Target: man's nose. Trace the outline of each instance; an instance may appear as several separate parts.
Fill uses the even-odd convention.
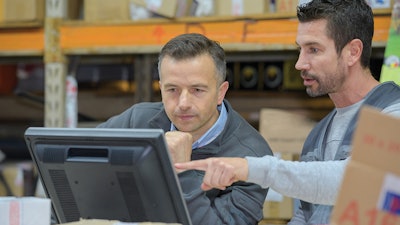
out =
[[[190,95],[189,91],[185,90],[183,90],[180,95],[179,98],[179,107],[185,108],[189,107],[190,99]]]
[[[304,56],[300,53],[298,57],[298,59],[295,65],[295,68],[300,71],[304,70],[308,70],[310,66],[309,62],[307,61],[305,56]]]

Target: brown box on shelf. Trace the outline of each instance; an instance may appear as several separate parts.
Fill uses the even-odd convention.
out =
[[[400,225],[400,142],[399,138],[400,128],[400,119],[383,114],[379,111],[371,107],[365,107],[360,110],[359,121],[353,137],[352,157],[346,169],[341,188],[332,215],[330,224],[335,225],[372,224],[385,224]]]
[[[129,0],[115,0],[111,1],[107,0],[84,0],[84,14],[83,16],[85,21],[91,22],[96,21],[126,21],[130,20],[129,5]]]
[[[0,224],[5,225],[26,225],[30,224],[35,225],[51,225],[51,203],[50,199],[46,198],[39,198],[29,196],[31,197],[0,197]]]
[[[254,15],[268,13],[270,9],[270,0],[255,0],[249,1],[241,0],[237,1],[233,0],[219,0],[214,2],[215,10],[215,15],[218,16],[233,16]]]
[[[0,22],[28,22],[41,21],[44,19],[45,11],[45,0],[0,0]]]
[[[261,135],[267,140],[271,147],[274,152],[291,153],[300,154],[305,140],[312,128],[315,126],[316,122],[310,119],[303,115],[299,115],[298,113],[294,113],[288,110],[275,109],[263,108],[260,112],[260,123],[259,130]]]
[[[0,163],[0,196],[14,196],[18,197],[27,196],[34,196],[34,190],[36,185],[36,181],[32,162],[16,162],[14,163],[11,162],[7,163]]]
[[[179,0],[160,0],[156,1],[136,0],[129,0],[132,2],[140,6],[142,6],[146,8],[152,12],[162,16],[170,18],[174,18],[176,15]]]
[[[296,0],[275,0],[275,12],[280,13],[295,13],[297,9],[298,3],[300,1]]]
[[[293,217],[294,207],[294,200],[291,198],[283,195],[276,192],[270,188],[263,208],[264,219],[271,220],[289,220]],[[299,157],[299,154],[293,153],[285,153],[275,152],[273,156],[280,158],[284,160],[297,161]]]
[[[259,132],[268,142],[273,151],[275,156],[285,160],[297,161],[301,152],[305,140],[312,128],[315,126],[316,122],[303,115],[286,110],[267,108],[260,109],[260,117]],[[276,192],[272,189],[270,189],[263,207],[264,219],[267,221],[287,221],[293,216],[294,206],[294,201],[291,197],[284,196]]]

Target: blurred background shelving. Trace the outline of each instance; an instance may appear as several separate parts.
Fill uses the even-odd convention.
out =
[[[326,97],[311,99],[304,93],[302,83],[294,66],[297,56],[295,41],[297,22],[294,11],[299,1],[281,0],[276,1],[260,0],[250,3],[245,3],[241,12],[235,12],[224,9],[221,5],[232,4],[229,0],[215,3],[213,11],[199,13],[197,1],[183,0],[174,0],[167,5],[162,2],[157,10],[150,11],[140,0],[120,0],[113,2],[97,0],[14,0],[5,0],[1,7],[3,13],[0,22],[0,104],[2,108],[0,115],[1,124],[0,128],[1,148],[10,155],[24,155],[17,149],[25,149],[21,140],[24,129],[29,126],[61,126],[65,119],[45,107],[49,100],[61,102],[61,111],[65,102],[62,85],[56,97],[46,97],[46,89],[52,85],[49,73],[46,69],[49,64],[61,65],[61,70],[54,75],[62,82],[67,74],[73,74],[78,82],[78,98],[79,124],[96,123],[122,111],[135,102],[160,100],[157,79],[157,54],[164,43],[178,34],[192,32],[200,32],[220,42],[227,54],[228,78],[231,85],[227,98],[232,104],[254,127],[258,128],[260,108],[281,108],[304,114],[315,120],[319,119],[333,107]],[[371,63],[374,74],[379,77],[390,21],[390,8],[385,9],[375,9],[375,35],[373,41],[373,57]],[[141,10],[147,10],[144,18],[134,18]],[[56,122],[46,124],[46,119],[50,120],[56,118]]]
[[[226,97],[237,111],[256,129],[260,129],[260,110],[265,109],[279,109],[317,122],[334,107],[328,97],[310,98],[305,92],[299,73],[294,67],[298,54],[295,42],[297,23],[295,12],[299,0],[253,0],[249,1],[217,0],[160,0],[156,1],[130,0],[2,0],[0,6],[0,148],[5,155],[6,161],[17,162],[0,164],[0,178],[14,185],[9,179],[17,177],[18,171],[22,169],[26,181],[23,187],[6,187],[0,183],[0,195],[33,195],[35,178],[30,163],[30,157],[23,139],[24,130],[30,126],[65,126],[66,80],[67,75],[75,76],[78,86],[78,127],[93,126],[123,111],[136,102],[161,100],[158,86],[157,55],[163,44],[173,37],[182,33],[199,32],[221,43],[226,51],[227,63],[227,79],[231,85]],[[391,0],[378,2],[390,2],[389,6],[374,5],[375,23],[371,68],[375,77],[379,80],[391,18]],[[285,197],[282,203],[267,203],[265,215],[281,215],[276,218],[267,218],[259,224],[284,224],[290,217],[293,201]],[[296,155],[285,155],[289,160],[296,160]]]

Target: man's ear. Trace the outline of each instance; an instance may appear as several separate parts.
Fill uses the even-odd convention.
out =
[[[362,54],[363,48],[363,44],[361,40],[359,39],[354,39],[348,43],[345,48],[346,54],[346,60],[349,66],[351,66],[355,64],[356,62],[360,60]]]
[[[222,104],[222,102],[225,97],[227,91],[229,87],[229,83],[228,81],[224,81],[220,86],[218,92],[218,105]]]

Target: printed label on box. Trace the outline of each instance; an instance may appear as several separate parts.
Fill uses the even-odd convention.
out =
[[[400,177],[397,176],[393,174],[387,174],[384,179],[378,203],[378,209],[388,212],[393,214],[400,215]]]
[[[243,15],[244,12],[243,8],[244,8],[243,4],[243,0],[232,0],[232,15],[237,15],[235,16],[242,15]]]

